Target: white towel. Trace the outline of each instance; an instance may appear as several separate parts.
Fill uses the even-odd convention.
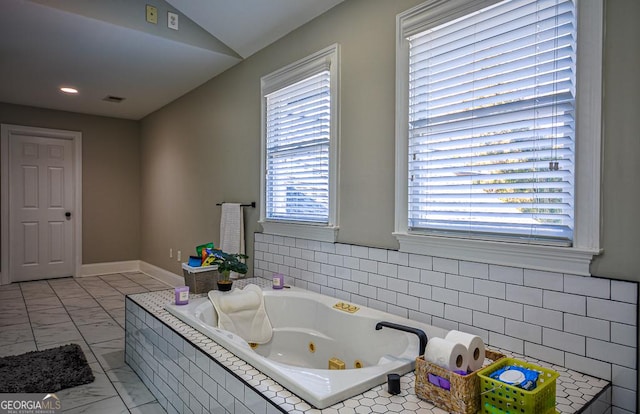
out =
[[[230,292],[221,292],[217,290],[209,291],[208,295],[218,315],[218,327],[231,332],[239,336],[249,343],[263,344],[269,342],[272,336],[272,326],[267,315],[264,304],[262,289],[254,284],[249,284],[242,290],[237,288]]]
[[[238,253],[245,254],[244,228],[242,206],[238,203],[223,203],[222,206],[220,226],[220,240],[219,249],[226,253],[234,254]],[[242,275],[235,272],[230,272],[230,279],[236,279]]]

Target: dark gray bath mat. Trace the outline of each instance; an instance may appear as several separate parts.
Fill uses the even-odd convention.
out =
[[[59,347],[47,349],[42,351],[34,351],[19,355],[0,358],[0,393],[52,393],[67,388],[92,382],[94,377],[83,352],[78,344],[70,344]]]

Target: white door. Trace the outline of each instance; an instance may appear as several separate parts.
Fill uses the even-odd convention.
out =
[[[9,139],[10,172],[9,176],[9,269],[12,281],[20,281],[69,276],[74,275],[74,253],[73,208],[75,204],[74,195],[74,147],[72,139],[54,138],[33,134],[15,135]]]

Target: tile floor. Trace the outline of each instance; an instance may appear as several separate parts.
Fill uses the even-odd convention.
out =
[[[63,390],[56,393],[62,402],[65,413],[88,413],[97,414],[127,413],[136,414],[165,412],[139,378],[124,361],[125,295],[166,289],[170,287],[142,273],[124,273],[74,279],[66,278],[17,283],[0,286],[0,357],[59,346],[74,342],[82,347],[95,376],[93,383]]]

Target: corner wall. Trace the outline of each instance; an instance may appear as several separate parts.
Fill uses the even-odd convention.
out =
[[[0,103],[0,123],[77,131],[82,131],[83,169],[82,173],[83,213],[83,264],[117,262],[140,259],[140,164],[139,123],[134,121],[73,113],[4,103]]]

